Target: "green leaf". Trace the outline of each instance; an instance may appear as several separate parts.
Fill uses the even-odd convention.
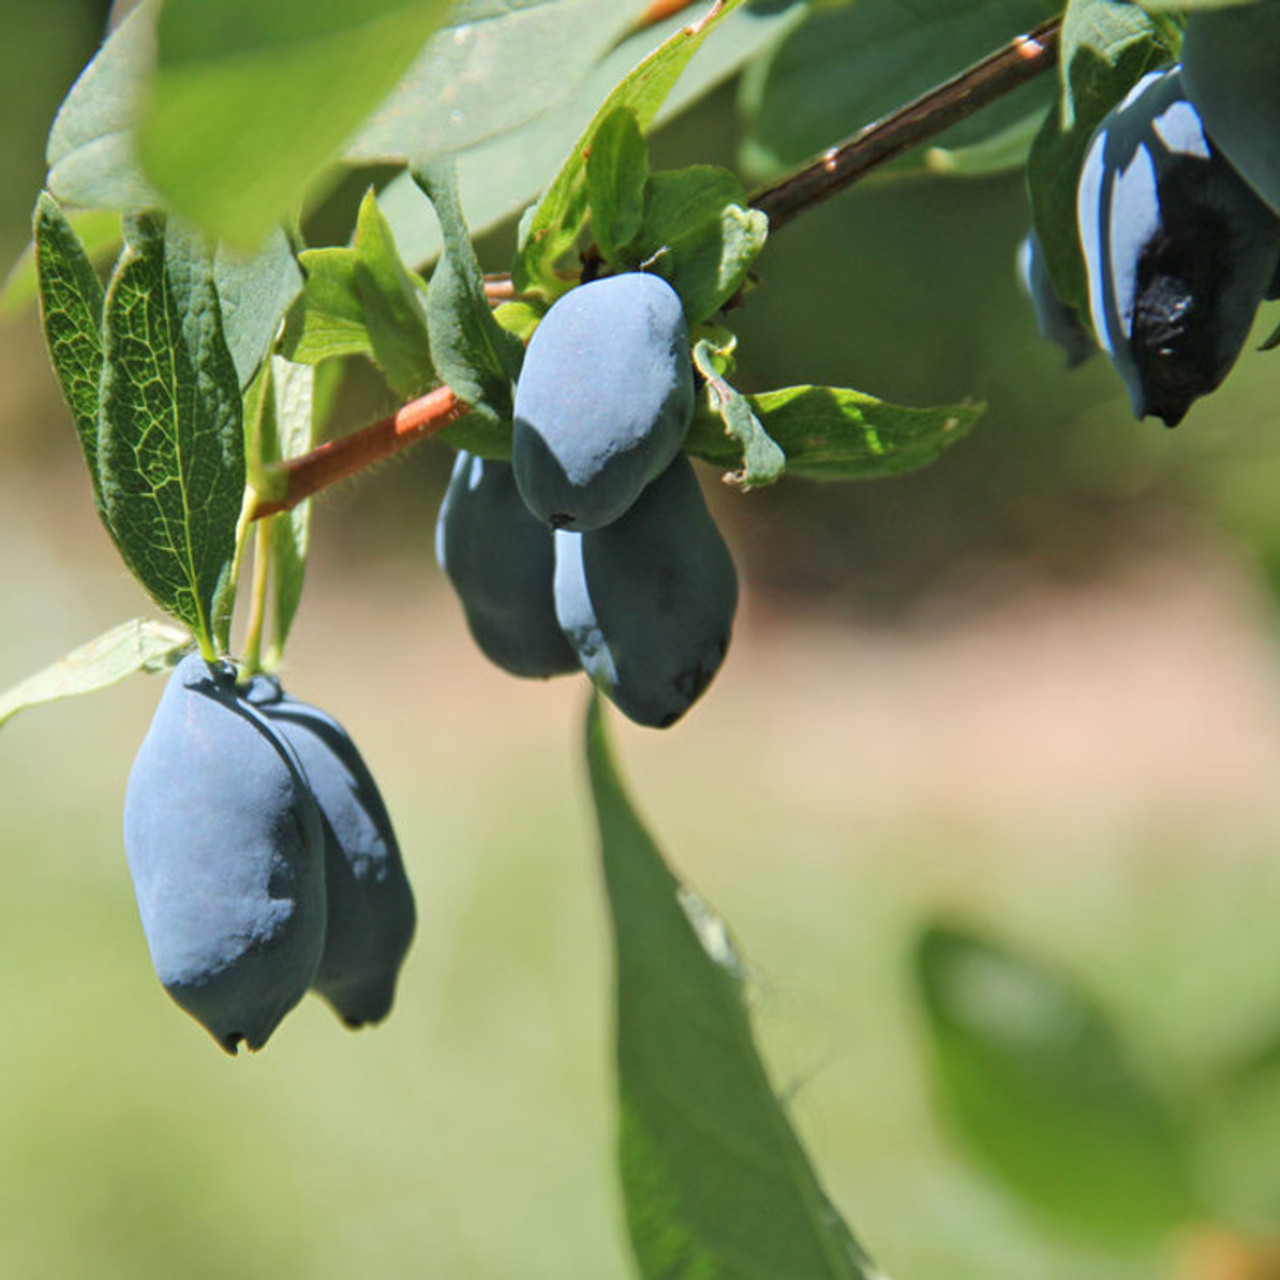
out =
[[[702,19],[681,28],[631,70],[608,94],[535,208],[531,209],[521,228],[521,240],[513,268],[513,278],[519,291],[543,288],[556,295],[565,288],[554,276],[554,264],[574,246],[589,213],[585,165],[601,123],[620,107],[632,110],[642,131],[649,129],[660,106],[703,41],[743,0],[725,0],[711,8]]]
[[[858,0],[857,4],[814,7],[808,20],[745,73],[739,98],[750,129],[742,149],[742,164],[754,176],[763,178],[794,167],[920,95],[1049,16],[1041,0],[997,0],[977,5],[970,0]],[[1048,105],[1050,90],[1031,84],[944,134],[941,146],[969,146],[1031,111]]]
[[[315,427],[316,370],[311,366],[287,361],[280,357],[271,357],[271,393],[264,407],[262,439],[263,461],[276,462],[306,454],[313,446]],[[273,613],[274,625],[269,667],[279,663],[302,595],[309,541],[311,502],[309,498],[287,511],[271,517],[271,552]]]
[[[1272,4],[1253,4],[1240,7],[1193,13],[1187,25],[1182,51],[1183,78],[1187,95],[1198,111],[1210,138],[1244,180],[1275,210],[1280,209],[1280,144],[1275,133],[1280,116],[1280,84],[1275,70],[1280,52],[1280,21]]]
[[[147,79],[154,65],[156,19],[160,0],[144,0],[125,18],[70,89],[52,125],[46,146],[47,187],[63,204],[131,211],[157,207],[161,200],[144,175],[136,156],[133,128]]]
[[[893,405],[851,389],[810,386],[795,386],[744,397],[763,429],[784,451],[788,473],[819,479],[863,479],[903,473],[929,464],[966,435],[986,407],[981,405],[952,405],[919,409]],[[718,418],[705,407],[699,407],[686,442],[688,452],[736,472],[745,465],[741,444],[727,437]]]
[[[69,697],[90,693],[114,684],[137,672],[158,672],[171,665],[192,643],[190,632],[165,622],[148,619],[135,619],[120,625],[82,646],[19,684],[0,694],[0,726],[22,710]]]
[[[157,66],[137,127],[137,148],[148,176],[170,205],[214,237],[253,247],[298,206],[301,194],[408,69],[445,14],[448,0],[280,0],[264,5],[258,0],[166,0],[157,25]]]
[[[736,177],[726,170],[700,165],[676,171],[655,173],[646,184],[644,224],[630,251],[636,262],[646,262],[649,269],[665,278],[680,295],[688,321],[693,325],[713,314],[741,288],[767,237],[768,219],[764,214],[739,204],[746,198]]]
[[[1038,106],[1035,110],[1013,121],[1009,125],[970,145],[960,146],[932,146],[919,153],[922,165],[927,172],[941,176],[976,177],[1008,172],[1024,166],[1036,137],[1043,125],[1046,113],[1043,107]]]
[[[587,721],[587,757],[615,944],[620,1166],[627,1224],[643,1280],[869,1280],[874,1271],[827,1198],[776,1097],[756,1049],[743,997],[741,966],[725,926],[701,900],[673,877],[623,791],[607,743],[599,697],[593,697]]]
[[[292,361],[314,365],[326,360],[353,355],[372,355],[373,349],[356,278],[356,251],[348,246],[303,251],[298,257],[305,276],[303,290],[290,311],[281,345],[282,353]]]
[[[621,106],[600,122],[586,165],[586,178],[593,234],[602,255],[611,265],[624,267],[631,264],[620,260],[619,254],[639,232],[644,214],[646,180],[649,172],[647,146],[634,111]]]
[[[118,252],[122,238],[120,214],[110,210],[90,210],[63,214],[91,262],[97,264],[114,258]],[[0,287],[0,317],[18,314],[29,303],[38,300],[39,288],[34,238],[12,266]]]
[[[1083,160],[1094,129],[1146,71],[1168,59],[1167,51],[1158,41],[1155,25],[1139,6],[1123,0],[1069,0],[1060,39],[1060,85],[1058,106],[1049,113],[1031,148],[1027,166],[1027,183],[1035,224],[1054,289],[1060,299],[1088,324],[1087,280],[1077,228],[1076,193]]]
[[[722,376],[717,366],[716,357],[718,353],[705,338],[695,344],[693,362],[704,378],[709,408],[719,417],[735,452],[740,452],[742,461],[741,469],[731,474],[730,479],[745,489],[767,485],[778,480],[786,469],[786,457],[782,449],[767,433],[744,396],[733,388]]]
[[[220,245],[214,260],[214,277],[220,305],[224,335],[234,363],[242,390],[248,387],[271,348],[280,330],[285,314],[302,288],[303,278],[288,241],[282,230],[277,227],[259,253],[249,256]]]
[[[692,10],[683,12],[625,38],[598,63],[586,80],[565,102],[522,126],[460,151],[456,156],[459,192],[473,233],[489,229],[529,202],[592,120],[597,107],[617,81],[663,41],[684,27]],[[781,4],[740,6],[723,20],[714,38],[703,47],[659,108],[652,124],[668,119],[725,79],[792,25],[804,6]],[[427,200],[407,172],[383,187],[378,200],[392,226],[404,261],[421,266],[439,253],[440,239],[434,219],[427,215]]]
[[[359,163],[396,159],[418,166],[515,128],[556,106],[570,94],[628,25],[636,10],[631,0],[527,0],[514,4],[501,0],[467,0],[451,9],[448,22],[431,40],[405,76],[347,149],[347,157]]]
[[[109,528],[128,566],[161,607],[193,629],[207,658],[225,648],[237,527],[246,485],[240,388],[235,366],[223,336],[210,256],[192,236],[150,214],[134,222],[127,232],[126,248],[107,289],[104,316],[105,365],[102,383],[99,467]]]
[[[103,370],[102,318],[105,293],[83,245],[52,196],[42,192],[35,209],[33,233],[43,330],[55,373],[71,412],[92,482],[95,503],[101,516],[105,516],[98,466],[99,432],[99,386]]]
[[[1111,1023],[1084,993],[1049,969],[966,932],[936,925],[922,932],[915,954],[931,1047],[935,1092],[948,1121],[990,1172],[1031,1205],[1083,1233],[1116,1242],[1154,1244],[1204,1211],[1193,1191],[1187,1137],[1179,1117],[1138,1071]]]
[[[406,400],[420,396],[434,385],[435,380],[428,338],[424,285],[416,280],[401,260],[392,234],[371,188],[362,201],[358,216],[355,243],[355,282],[373,355],[397,395]]]
[[[523,345],[494,320],[485,292],[483,277],[462,216],[451,162],[415,170],[414,177],[431,199],[439,219],[445,250],[431,278],[427,302],[427,318],[431,347],[439,375],[458,397],[473,408],[467,418],[441,435],[453,444],[490,457],[509,457],[512,392],[523,356]]]

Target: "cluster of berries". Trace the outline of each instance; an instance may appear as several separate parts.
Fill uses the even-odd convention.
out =
[[[489,659],[519,677],[547,677],[581,669],[630,719],[653,728],[672,725],[707,688],[727,650],[738,598],[735,569],[682,448],[694,408],[694,380],[687,329],[679,296],[658,276],[633,271],[573,288],[550,307],[529,343],[515,394],[511,463],[459,453],[435,529],[437,557],[461,601],[472,636]]]
[[[231,664],[211,665],[194,653],[183,659],[172,672],[129,776],[124,813],[125,849],[146,937],[157,974],[171,996],[233,1054],[241,1042],[258,1050],[308,989],[315,989],[352,1028],[382,1020],[390,1010],[400,967],[414,932],[417,914],[394,831],[375,782],[352,740],[332,717],[286,695],[273,677],[257,676],[241,687]]]
[[[1078,364],[1100,345],[1124,381],[1136,416],[1154,415],[1171,427],[1181,420],[1194,400],[1218,388],[1240,353],[1262,300],[1280,296],[1280,217],[1209,136],[1181,65],[1146,74],[1098,125],[1087,151],[1077,190],[1077,224],[1087,274],[1092,332],[1054,295],[1038,241],[1032,236],[1021,246],[1020,267],[1023,281],[1036,306],[1042,334],[1066,348],[1070,364]]]

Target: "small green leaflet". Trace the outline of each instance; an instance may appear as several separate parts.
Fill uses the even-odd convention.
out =
[[[293,363],[273,355],[270,364],[270,392],[263,406],[261,446],[264,461],[276,462],[309,452],[313,444],[316,370],[312,366]],[[271,518],[272,599],[274,623],[268,665],[274,665],[281,657],[301,599],[309,541],[311,503],[309,499]]]
[[[637,65],[610,91],[538,203],[521,223],[521,241],[513,267],[513,280],[518,291],[544,289],[555,295],[565,288],[554,276],[554,264],[573,247],[589,213],[585,165],[599,125],[621,106],[632,109],[642,131],[647,129],[690,59],[713,29],[743,0],[718,0],[701,19],[679,30]]]
[[[1181,1119],[1136,1069],[1112,1024],[1085,994],[1043,966],[968,932],[936,925],[922,932],[916,951],[916,968],[931,1042],[934,1089],[946,1118],[990,1172],[1028,1203],[1078,1231],[1115,1242],[1153,1244],[1208,1212],[1193,1192],[1188,1136]]]
[[[408,69],[447,11],[447,0],[279,0],[265,5],[259,0],[166,0],[156,25],[157,64],[137,121],[137,148],[148,177],[172,208],[217,239],[256,248],[275,224],[295,211],[304,191]]]
[[[64,698],[93,692],[116,683],[137,672],[158,672],[171,665],[193,642],[190,633],[169,623],[148,619],[135,619],[118,626],[75,650],[56,662],[0,695],[0,726],[20,711]]]
[[[742,992],[742,970],[726,928],[707,906],[673,877],[623,791],[609,750],[599,696],[593,696],[586,724],[586,751],[615,945],[616,1046],[619,1100],[618,1152],[627,1225],[642,1280],[872,1280],[876,1273],[827,1198],[770,1084],[757,1052]]]
[[[54,370],[71,412],[92,482],[95,501],[100,515],[105,515],[98,468],[99,392],[103,366],[102,322],[104,291],[81,241],[52,196],[42,193],[36,205],[33,231],[43,327]]]
[[[281,344],[284,354],[293,361],[315,365],[325,360],[354,355],[372,355],[372,342],[365,323],[364,310],[356,278],[356,250],[349,247],[332,247],[304,251],[298,256],[305,278],[303,289],[290,311]]]
[[[286,312],[302,288],[303,278],[283,230],[276,228],[260,252],[251,256],[220,246],[214,259],[214,276],[220,304],[224,336],[236,367],[242,390],[249,386],[275,340]]]
[[[811,386],[795,386],[743,397],[761,427],[785,454],[787,472],[812,478],[838,480],[872,478],[914,470],[934,461],[941,453],[964,437],[983,411],[984,405],[950,405],[919,409],[893,405],[852,389]],[[689,453],[737,473],[744,467],[742,443],[726,434],[721,420],[705,406],[699,407],[685,445]]]
[[[495,321],[485,293],[484,282],[458,201],[452,161],[414,170],[415,180],[432,200],[440,225],[445,249],[432,275],[427,298],[427,319],[431,348],[439,376],[472,411],[463,421],[441,434],[448,442],[487,457],[509,457],[512,392],[523,358],[523,344]]]
[[[1027,164],[1026,177],[1034,220],[1054,289],[1063,302],[1088,322],[1087,279],[1077,230],[1076,193],[1081,168],[1094,128],[1146,71],[1168,59],[1168,51],[1158,42],[1156,26],[1138,5],[1119,0],[1070,0],[1064,18],[1059,61],[1060,85],[1058,105],[1050,111],[1032,145]]]
[[[645,186],[649,171],[647,146],[634,110],[619,106],[600,121],[586,164],[585,171],[593,234],[598,248],[606,261],[615,266],[628,266],[619,256],[640,230],[644,213]]]
[[[362,202],[358,216],[355,240],[354,280],[374,358],[396,394],[405,400],[416,398],[435,385],[425,310],[425,287],[401,261],[391,230],[370,187]]]
[[[715,360],[716,350],[705,338],[694,345],[693,362],[705,380],[707,400],[710,408],[722,421],[725,434],[741,454],[742,466],[728,478],[745,489],[771,484],[780,478],[788,464],[782,449],[769,435],[753,412],[746,398],[729,385],[717,369]]]
[[[240,388],[235,366],[223,336],[211,258],[198,241],[153,215],[132,222],[124,252],[108,287],[104,315],[105,364],[101,392],[99,467],[108,525],[126,564],[161,607],[193,629],[207,658],[225,649],[237,526],[246,486]]]

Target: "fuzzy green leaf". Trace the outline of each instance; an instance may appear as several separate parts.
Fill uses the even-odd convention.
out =
[[[646,1280],[869,1280],[874,1271],[825,1194],[772,1088],[756,1047],[744,999],[742,967],[726,927],[707,905],[672,875],[621,786],[606,738],[600,699],[593,696],[587,722],[587,758],[614,939],[620,1166],[627,1224],[640,1275]]]
[[[819,479],[864,479],[903,473],[931,463],[966,434],[983,411],[983,405],[953,405],[919,409],[893,405],[852,389],[809,386],[795,386],[743,397],[764,431],[784,451],[788,473]],[[737,473],[746,465],[741,442],[726,435],[721,421],[705,403],[699,406],[685,446],[690,453]]]
[[[435,383],[425,311],[425,290],[402,262],[391,231],[370,188],[363,200],[358,215],[355,243],[355,283],[375,361],[398,396],[406,400],[422,395]]]
[[[725,435],[732,443],[732,448],[741,455],[741,468],[731,474],[730,479],[745,489],[767,485],[782,477],[788,463],[782,448],[770,437],[753,411],[747,399],[726,381],[717,368],[716,351],[704,338],[696,344],[693,353],[694,364],[705,380],[707,406],[722,420]]]
[[[699,20],[681,28],[631,70],[608,94],[538,203],[522,222],[520,245],[512,271],[517,290],[545,289],[554,294],[564,291],[564,284],[556,280],[553,269],[557,261],[573,247],[588,217],[586,165],[599,126],[620,107],[632,110],[642,131],[648,129],[666,97],[703,41],[744,0],[724,0]]]
[[[1192,1190],[1188,1137],[1177,1115],[1137,1070],[1111,1023],[1084,993],[1047,968],[974,935],[944,926],[923,932],[915,957],[931,1044],[935,1091],[947,1119],[989,1170],[1022,1199],[1078,1231],[1117,1242],[1155,1244],[1205,1211]]]
[[[290,311],[281,345],[282,353],[292,361],[314,365],[326,360],[352,355],[372,355],[372,342],[367,328],[356,277],[356,251],[346,246],[303,251],[299,256],[305,279],[303,290]]]
[[[36,206],[33,231],[44,334],[55,373],[71,412],[92,482],[95,502],[105,519],[98,464],[99,436],[99,390],[103,367],[102,322],[104,290],[81,241],[52,196],[42,192]]]
[[[768,223],[766,215],[743,206],[746,197],[739,179],[728,170],[709,165],[697,165],[678,170],[655,173],[646,181],[642,225],[626,254],[629,267],[641,264],[667,280],[680,295],[689,324],[696,324],[710,316],[739,290],[766,240]]]
[[[593,235],[602,255],[613,266],[627,266],[618,255],[639,232],[644,214],[646,180],[648,176],[648,149],[634,111],[621,106],[600,122],[586,165],[586,177]]]
[[[458,201],[452,163],[445,163],[414,170],[415,179],[431,199],[438,217],[445,248],[431,278],[427,302],[427,318],[431,348],[439,376],[473,412],[443,435],[456,445],[491,457],[509,456],[513,389],[523,357],[523,345],[495,321],[484,290],[484,281]]]
[[[218,239],[253,247],[298,206],[302,193],[406,71],[446,13],[447,0],[280,0],[264,5],[258,0],[166,0],[157,23],[157,66],[137,126],[137,148],[149,178],[173,208]]]
[[[162,201],[144,175],[137,158],[133,128],[155,56],[155,28],[160,0],[143,0],[116,29],[68,92],[52,125],[46,146],[47,187],[64,205],[134,211],[157,207]]]
[[[1088,324],[1087,280],[1077,228],[1076,193],[1084,157],[1095,127],[1146,71],[1168,59],[1168,52],[1158,41],[1156,26],[1138,5],[1122,0],[1070,0],[1064,18],[1059,59],[1060,83],[1058,104],[1046,118],[1029,154],[1026,173],[1035,226],[1056,294]]]
[[[517,127],[556,106],[576,88],[598,58],[608,50],[635,16],[632,0],[523,0],[515,5],[504,0],[464,0],[450,10],[448,21],[427,44],[410,69],[347,149],[347,158],[360,163],[396,160],[419,166]]]
[[[75,234],[91,263],[97,264],[114,259],[122,242],[121,218],[117,212],[110,210],[89,210],[67,213],[63,210],[63,216]],[[19,313],[30,303],[37,301],[39,294],[38,272],[36,262],[36,245],[33,239],[9,270],[0,289],[0,318]]]
[[[225,646],[237,525],[244,495],[245,473],[239,380],[223,335],[210,256],[196,239],[152,215],[129,227],[125,250],[108,287],[104,315],[105,366],[102,384],[99,467],[109,528],[127,565],[161,607],[191,628],[207,657]]]
[[[219,298],[224,336],[236,367],[242,391],[252,381],[280,331],[284,316],[302,288],[303,278],[286,236],[277,227],[259,253],[249,256],[220,246],[214,261],[214,276]]]
[[[169,623],[150,619],[135,619],[118,626],[89,642],[0,695],[0,726],[22,710],[69,697],[90,693],[114,684],[137,672],[158,672],[172,664],[181,653],[191,645],[190,633]]]

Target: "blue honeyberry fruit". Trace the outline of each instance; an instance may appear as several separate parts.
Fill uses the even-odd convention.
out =
[[[323,833],[327,919],[322,957],[311,985],[349,1027],[380,1022],[391,1010],[399,971],[415,931],[416,909],[391,820],[373,777],[353,741],[339,723],[323,711],[285,695],[275,677],[259,676],[250,683],[246,696],[295,750],[320,813]]]
[[[1181,56],[1187,95],[1197,108],[1214,143],[1249,184],[1280,216],[1280,5],[1274,0],[1261,0],[1257,3],[1193,11],[1187,20]]]
[[[241,1041],[257,1050],[312,984],[321,960],[326,928],[323,839],[321,816],[293,749],[237,690],[233,668],[208,665],[198,654],[185,657],[171,674],[130,774],[124,805],[124,843],[142,923],[158,977],[175,1001],[204,1025],[224,1049],[233,1054]]]
[[[481,459],[462,450],[458,455],[436,525],[436,556],[460,599],[472,637],[490,660],[515,676],[543,678],[578,670],[577,658],[557,623],[552,592],[554,555],[551,530],[530,513],[518,491],[511,463]]]
[[[1090,358],[1099,349],[1074,309],[1062,302],[1054,289],[1044,258],[1044,253],[1038,236],[1033,229],[1018,246],[1017,261],[1019,281],[1032,303],[1041,337],[1061,347],[1066,354],[1068,367],[1075,368]]]
[[[1179,67],[1146,75],[1098,126],[1087,152],[1078,187],[1077,216],[1088,279],[1091,315],[1097,338],[1125,382],[1136,416],[1154,415],[1175,426],[1195,399],[1218,387],[1245,343],[1257,308],[1272,284],[1280,258],[1280,223],[1211,142],[1185,92]]]
[[[591,679],[629,718],[648,727],[667,727],[679,719],[710,683],[727,652],[737,601],[737,581],[733,562],[708,510],[688,458],[681,454],[649,485],[625,515],[602,529],[581,533],[564,530],[556,532],[555,602],[559,621]]]
[[[552,305],[529,343],[514,398],[513,464],[520,493],[533,514],[554,528],[583,531],[600,528],[620,517],[681,450],[693,412],[694,388],[687,327],[679,297],[663,279],[646,273],[627,273],[590,282],[571,290]]]

